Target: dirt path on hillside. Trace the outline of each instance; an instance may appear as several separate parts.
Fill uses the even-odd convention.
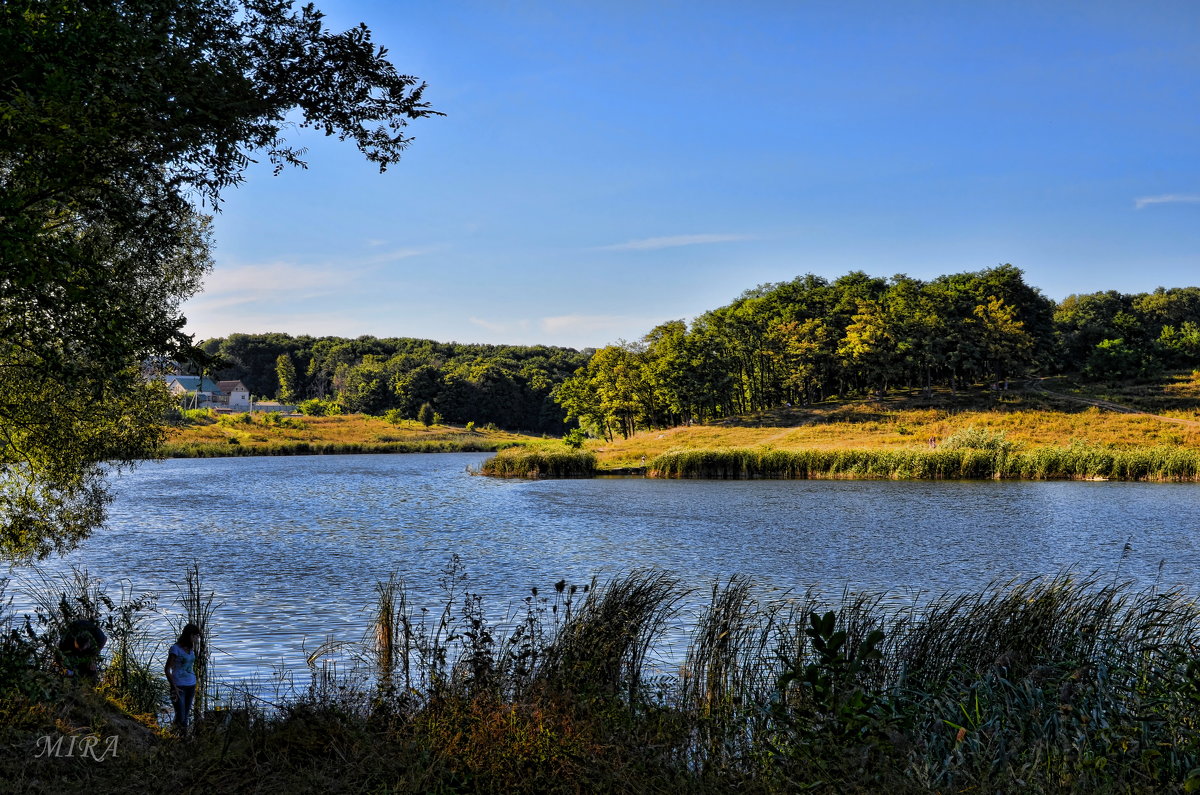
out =
[[[1050,390],[1042,386],[1039,379],[1030,379],[1026,384],[1026,388],[1032,391],[1071,402],[1094,406],[1120,413],[1140,415],[1156,418],[1163,421],[1192,426],[1200,426],[1200,422],[1196,421],[1155,414],[1106,400],[1080,397]]]

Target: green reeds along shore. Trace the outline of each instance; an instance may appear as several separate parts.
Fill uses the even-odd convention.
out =
[[[1200,611],[1192,595],[1133,589],[1116,582],[1063,577],[997,584],[974,593],[899,601],[868,593],[827,600],[813,593],[778,593],[738,576],[697,589],[666,572],[644,569],[580,587],[561,582],[528,593],[505,619],[495,621],[455,559],[440,579],[442,604],[418,610],[398,577],[379,585],[377,607],[360,643],[326,644],[360,660],[359,670],[310,661],[312,682],[288,695],[215,706],[186,741],[137,726],[94,692],[53,674],[54,626],[35,621],[27,631],[3,633],[0,688],[0,774],[14,791],[169,791],[610,792],[1122,792],[1191,792],[1200,784]],[[120,753],[102,763],[61,756],[35,757],[42,737],[74,733],[121,736]],[[220,611],[207,625],[220,646]],[[100,693],[120,687],[104,671]],[[691,641],[680,640],[680,623],[692,626]],[[708,604],[684,616],[682,604]]]
[[[586,478],[596,475],[596,456],[593,452],[550,446],[536,445],[509,448],[486,460],[479,469],[479,474],[497,477],[536,478]]]
[[[1191,482],[1200,480],[1200,451],[1167,446],[1121,450],[1088,445],[1038,447],[1028,450],[937,449],[933,450],[777,450],[757,448],[671,451],[655,457],[646,470],[649,477],[735,479],[739,478],[954,479],[1094,479]]]

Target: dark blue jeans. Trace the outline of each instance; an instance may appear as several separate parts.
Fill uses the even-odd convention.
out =
[[[190,686],[177,686],[176,693],[173,703],[175,711],[175,725],[181,728],[187,728],[196,688],[195,684]]]

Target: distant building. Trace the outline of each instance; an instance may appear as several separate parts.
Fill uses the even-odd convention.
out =
[[[166,384],[169,392],[174,396],[182,400],[186,399],[185,408],[201,408],[214,407],[218,404],[216,398],[224,396],[217,384],[207,377],[183,375],[162,375],[157,377],[162,379]]]
[[[224,397],[223,404],[231,410],[238,411],[248,411],[252,409],[249,391],[239,379],[232,381],[221,381],[217,383],[217,387]]]
[[[158,379],[165,383],[170,393],[181,401],[181,407],[185,409],[207,408],[220,412],[270,411],[281,413],[294,413],[295,406],[282,404],[273,401],[256,403],[252,401],[248,388],[239,380],[231,380],[215,382],[207,377],[189,375],[155,374],[147,377],[151,380]]]

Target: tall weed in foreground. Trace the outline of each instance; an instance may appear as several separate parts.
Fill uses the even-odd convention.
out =
[[[177,637],[186,624],[195,624],[202,633],[194,650],[196,655],[193,668],[196,678],[196,688],[193,706],[194,717],[197,721],[202,718],[207,707],[213,682],[211,653],[213,643],[210,633],[213,626],[212,618],[217,608],[214,591],[205,592],[198,562],[193,561],[185,573],[184,581],[178,590],[177,603],[184,613],[172,625]]]

